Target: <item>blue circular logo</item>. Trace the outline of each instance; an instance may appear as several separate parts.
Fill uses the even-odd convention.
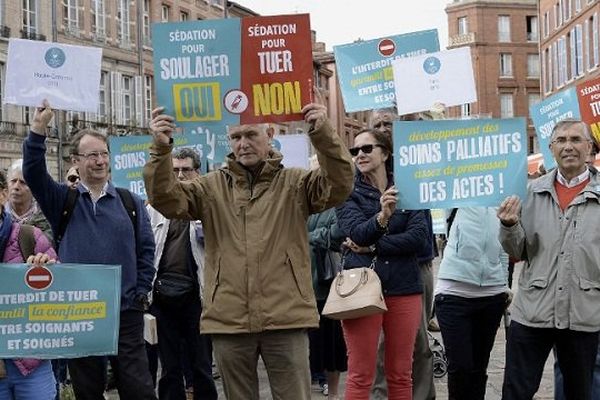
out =
[[[58,68],[62,66],[65,62],[66,58],[64,51],[59,48],[53,47],[48,49],[45,55],[45,60],[48,66],[52,68]]]
[[[427,58],[426,58],[423,64],[423,68],[425,72],[429,74],[433,74],[437,73],[440,69],[441,67],[441,63],[439,59],[436,57],[432,56]]]

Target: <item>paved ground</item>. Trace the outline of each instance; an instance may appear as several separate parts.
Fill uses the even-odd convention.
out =
[[[487,387],[486,400],[500,400],[505,358],[505,334],[502,322],[492,352],[488,373],[489,377]],[[553,399],[553,375],[552,371],[553,359],[551,355],[546,365],[540,389],[534,399],[539,400],[549,400]],[[267,375],[262,363],[259,369],[260,389],[261,399],[271,399]],[[437,399],[444,400],[448,398],[447,393],[447,385],[446,378],[436,379]],[[325,396],[319,392],[318,387],[314,385],[311,400],[326,400]],[[225,399],[222,390],[221,381],[217,379],[220,399]],[[114,392],[108,394],[107,398],[111,400],[115,400],[119,398]],[[515,283],[512,287],[517,287],[516,280],[520,271],[518,264],[515,271]],[[441,341],[441,336],[438,332],[433,335]],[[342,377],[342,390],[345,380],[345,373]],[[439,266],[439,260],[436,260],[435,266]]]

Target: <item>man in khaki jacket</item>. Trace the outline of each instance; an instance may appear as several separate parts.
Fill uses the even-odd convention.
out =
[[[187,182],[179,182],[173,174],[171,156],[174,121],[172,117],[161,113],[161,108],[154,110],[150,128],[155,138],[150,159],[143,171],[149,200],[152,206],[168,218],[202,220],[205,236],[204,306],[201,320],[202,332],[212,335],[216,361],[221,373],[226,397],[230,400],[258,400],[257,360],[260,355],[265,362],[274,399],[310,400],[310,380],[307,329],[319,326],[312,285],[306,222],[309,215],[335,206],[343,202],[352,190],[353,170],[351,157],[338,135],[334,133],[326,117],[326,107],[322,104],[311,103],[303,108],[305,120],[310,126],[309,136],[316,151],[322,169],[314,171],[283,167],[281,154],[271,148],[272,133],[263,125],[244,125],[230,128],[228,134],[232,150],[225,167]],[[316,92],[315,99],[322,100]]]

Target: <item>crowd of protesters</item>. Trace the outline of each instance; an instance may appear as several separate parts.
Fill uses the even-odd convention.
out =
[[[511,312],[503,390],[504,400],[531,400],[538,389],[545,362],[553,349],[556,360],[556,399],[591,400],[600,393],[600,370],[597,355],[600,326],[600,234],[596,217],[600,212],[600,179],[588,163],[595,146],[585,123],[568,119],[554,126],[550,147],[558,167],[529,181],[527,198],[508,197],[497,208],[475,207],[452,209],[448,216],[448,240],[437,277],[433,281],[432,260],[438,255],[430,210],[406,210],[395,207],[401,187],[394,187],[392,121],[444,118],[443,107],[399,118],[392,109],[373,112],[372,127],[357,133],[349,150],[332,128],[320,92],[315,88],[314,101],[302,109],[314,153],[312,169],[286,168],[281,154],[272,147],[273,130],[264,125],[228,126],[231,151],[223,167],[202,175],[199,155],[190,149],[173,150],[174,118],[157,107],[149,126],[154,139],[144,173],[148,203],[129,191],[114,187],[110,179],[110,151],[106,135],[87,128],[76,133],[71,144],[71,166],[62,183],[51,178],[46,165],[46,129],[54,114],[47,101],[36,111],[23,146],[23,157],[0,174],[0,253],[3,262],[53,265],[57,262],[121,265],[121,295],[117,354],[60,360],[8,359],[0,361],[0,399],[49,400],[59,397],[59,384],[69,377],[76,399],[104,399],[109,364],[121,399],[218,399],[212,366],[217,366],[227,400],[259,400],[258,359],[264,360],[273,399],[310,400],[312,379],[321,380],[323,394],[334,400],[379,398],[428,400],[436,398],[427,329],[435,307],[448,360],[448,397],[453,400],[485,400],[488,362],[499,323],[511,302],[508,273],[509,258],[524,262]],[[320,316],[334,275],[321,276],[324,263],[345,269],[372,265],[381,283],[388,312],[337,322]],[[144,344],[144,313],[155,316],[159,345]],[[33,248],[24,254],[22,242],[26,234],[32,237]],[[340,390],[340,374],[347,373],[344,394]],[[162,371],[157,378],[157,357]]]

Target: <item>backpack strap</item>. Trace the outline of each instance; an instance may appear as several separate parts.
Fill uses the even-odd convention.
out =
[[[57,251],[63,237],[79,196],[79,191],[76,189],[68,189],[67,198],[62,211],[58,230],[55,236],[55,241]],[[138,234],[137,229],[137,213],[133,197],[129,190],[117,187],[115,188],[130,219],[134,230],[135,238],[135,242],[137,245],[137,238]]]
[[[18,238],[18,242],[20,250],[22,256],[24,261],[26,261],[28,257],[35,254],[35,244],[34,227],[30,225],[22,224],[19,231]]]
[[[67,198],[64,205],[61,215],[58,227],[58,230],[55,235],[55,246],[57,251],[62,240],[72,214],[79,196],[79,191],[76,189],[69,189],[67,193]]]
[[[124,188],[116,187],[116,190],[124,206],[131,221],[134,232],[136,246],[137,246],[138,232],[137,225],[138,227],[137,220],[137,213],[133,197],[130,191]]]
[[[453,208],[450,214],[446,220],[447,226],[447,236],[449,236],[450,230],[456,216],[458,209],[459,208]]]

